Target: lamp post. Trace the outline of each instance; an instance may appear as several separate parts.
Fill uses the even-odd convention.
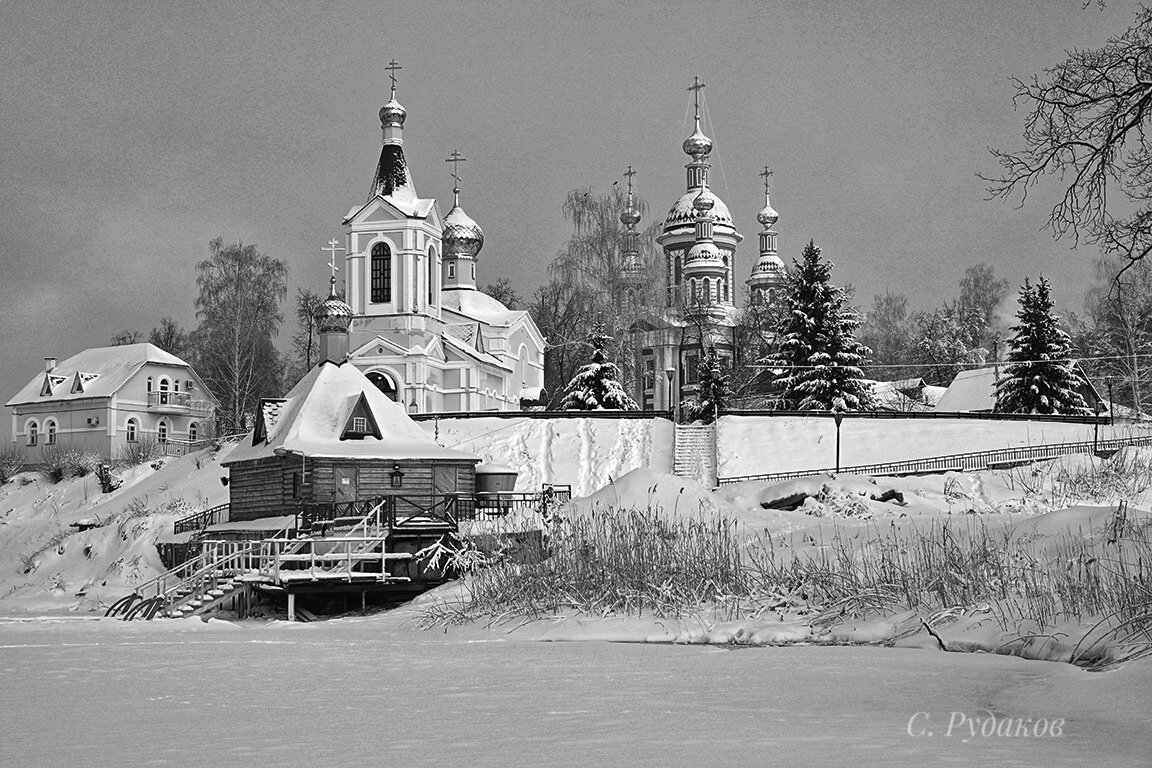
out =
[[[839,405],[835,405],[832,411],[836,429],[836,450],[835,471],[839,475],[840,467],[841,426],[844,416],[844,412]]]
[[[673,381],[675,374],[675,368],[670,366],[665,369],[665,373],[667,380],[667,401],[669,416],[671,420],[675,421],[675,411],[673,399]]]
[[[1095,415],[1094,424],[1094,430],[1093,453],[1094,455],[1098,453],[1099,418],[1101,410],[1101,401],[1097,398],[1094,404]]]

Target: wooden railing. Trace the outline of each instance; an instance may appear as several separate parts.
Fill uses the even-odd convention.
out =
[[[1099,452],[1110,453],[1128,446],[1139,447],[1152,446],[1152,436],[1035,445],[987,451],[954,454],[903,461],[841,467],[838,473],[862,475],[893,475],[985,469],[998,464],[1024,463],[1068,455]],[[780,481],[822,474],[835,474],[837,469],[821,468],[718,478],[718,485],[724,485],[750,481]]]
[[[542,491],[525,493],[503,492],[463,494],[453,493],[439,495],[427,494],[397,494],[346,502],[304,505],[299,514],[298,530],[309,530],[326,522],[352,518],[363,518],[379,506],[379,525],[396,530],[437,522],[453,528],[461,521],[505,516],[513,512],[543,512],[546,505],[563,503],[571,500],[571,487],[567,485],[546,485]]]
[[[177,534],[192,531],[201,531],[210,526],[229,521],[229,504],[223,504],[194,513],[176,521],[173,526],[173,532]]]

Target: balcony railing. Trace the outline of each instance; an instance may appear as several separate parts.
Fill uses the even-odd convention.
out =
[[[206,401],[193,399],[191,393],[162,391],[153,391],[148,393],[148,410],[156,412],[179,413],[192,415],[205,416],[211,413],[211,405]]]

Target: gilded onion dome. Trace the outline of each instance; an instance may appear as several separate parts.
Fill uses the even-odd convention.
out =
[[[775,209],[773,209],[768,198],[768,194],[766,192],[766,202],[765,206],[757,215],[757,221],[766,229],[772,227],[779,219],[779,215]]]
[[[707,157],[712,152],[713,146],[712,140],[703,133],[699,126],[699,119],[697,118],[695,131],[688,137],[684,141],[682,147],[683,151],[697,160]]]
[[[335,282],[333,279],[329,297],[316,308],[313,315],[316,325],[317,332],[321,333],[330,332],[347,332],[353,315],[353,310],[349,305],[337,296],[335,289]]]
[[[641,219],[641,214],[633,205],[630,198],[628,204],[621,213],[619,218],[622,224],[628,227],[635,226]]]
[[[484,234],[481,228],[460,206],[457,198],[457,202],[445,217],[442,235],[443,258],[476,258],[484,243]]]

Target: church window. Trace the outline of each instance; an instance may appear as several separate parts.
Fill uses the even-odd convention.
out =
[[[157,425],[157,442],[162,443],[167,443],[168,439],[168,433],[169,431],[167,422],[164,420],[160,420]]]
[[[450,262],[448,265],[448,279],[454,279],[456,275],[455,274],[455,262]]]
[[[776,301],[776,293],[775,289],[768,289],[768,305],[774,305]]]
[[[39,425],[34,419],[28,423],[26,428],[27,434],[27,444],[30,446],[36,446],[39,441]]]
[[[136,442],[138,438],[138,421],[134,418],[128,418],[126,425],[126,440],[129,442]]]
[[[678,251],[674,257],[674,284],[678,286],[682,283],[682,264],[680,254]]]
[[[189,441],[196,441],[198,438],[198,424],[195,422],[190,422],[188,429],[188,433]]]
[[[390,249],[386,243],[377,243],[372,247],[371,256],[371,293],[370,300],[374,303],[384,303],[392,301],[392,266]]]
[[[470,266],[471,266],[471,272],[470,270],[471,278],[474,281],[476,277],[476,267],[475,262],[472,262]]]
[[[55,420],[49,420],[45,422],[45,428],[46,444],[51,445],[56,444],[57,426]]]
[[[146,382],[146,392],[150,393],[153,389],[153,377],[147,377]]]
[[[435,281],[436,253],[434,249],[430,247],[427,254],[428,258],[427,276],[428,286],[428,301],[429,305],[435,305]]]
[[[685,356],[685,367],[686,379],[685,384],[691,386],[699,383],[699,362],[700,360],[698,351],[688,352]]]
[[[709,304],[712,300],[712,287],[711,282],[709,278],[705,278],[703,282],[703,287],[704,301]]]
[[[397,401],[397,390],[395,386],[389,378],[380,372],[369,372],[366,377],[373,383],[373,385],[393,401]]]

